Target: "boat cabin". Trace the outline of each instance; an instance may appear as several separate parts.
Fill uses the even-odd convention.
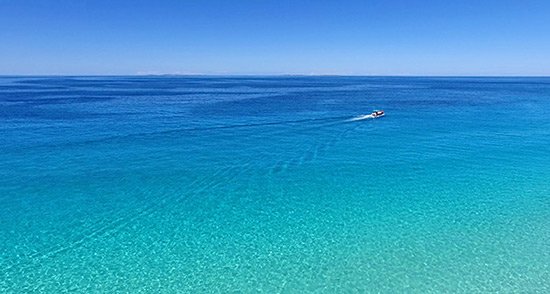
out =
[[[380,116],[384,115],[384,111],[380,110],[376,110],[372,112],[372,116]]]

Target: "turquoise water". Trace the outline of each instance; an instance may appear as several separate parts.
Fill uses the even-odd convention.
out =
[[[274,293],[321,292],[439,293],[444,292],[550,292],[550,78],[393,78],[357,77],[5,77],[0,80],[0,292],[187,292],[191,293],[262,292]],[[376,109],[385,109],[387,117],[356,122],[349,119]]]

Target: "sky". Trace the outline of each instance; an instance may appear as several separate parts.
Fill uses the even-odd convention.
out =
[[[136,0],[49,0],[0,0],[0,75],[131,75],[138,74],[291,75],[478,75],[550,76],[550,1],[464,0],[457,1],[387,0],[338,1],[236,0],[215,1],[211,0],[150,1]]]

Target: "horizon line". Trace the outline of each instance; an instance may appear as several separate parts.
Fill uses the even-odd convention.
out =
[[[534,78],[550,78],[550,74],[548,75],[483,75],[431,75],[399,74],[392,75],[368,74],[283,74],[220,74],[198,74],[192,74],[179,73],[173,74],[167,73],[165,74],[0,74],[0,77],[420,77],[431,77],[435,78],[442,77],[452,78],[471,77],[490,77],[523,78],[533,77]]]

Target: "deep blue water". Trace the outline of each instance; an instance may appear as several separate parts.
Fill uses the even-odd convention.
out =
[[[0,82],[0,292],[234,292],[384,292],[391,293],[492,292],[550,292],[550,78],[419,78],[383,77],[1,77]],[[349,120],[374,109],[385,109],[386,118],[358,121]]]

